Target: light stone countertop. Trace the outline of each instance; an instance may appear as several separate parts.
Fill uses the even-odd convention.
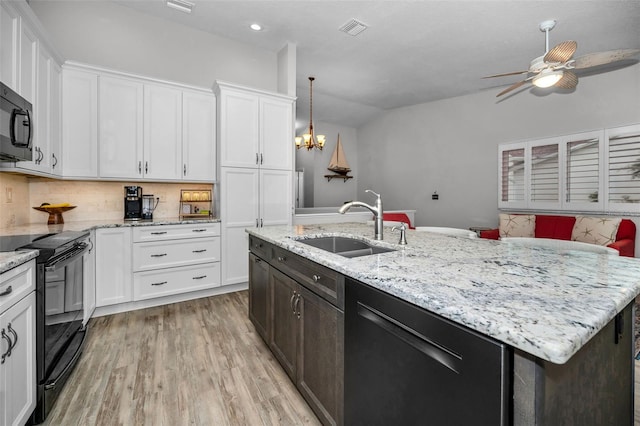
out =
[[[356,223],[285,226],[246,229],[249,233],[364,283],[407,301],[539,358],[558,364],[564,364],[592,337],[640,294],[640,259],[561,249],[528,247],[484,239],[469,239],[413,230],[407,230],[408,246],[398,246],[398,235],[385,226],[384,241],[378,242],[373,239],[373,226]],[[354,258],[347,258],[295,241],[299,239],[333,235],[363,238],[374,244],[398,249],[397,251]]]
[[[161,218],[151,221],[98,220],[78,221],[68,222],[56,225],[48,225],[45,223],[32,224],[0,229],[0,236],[8,236],[34,234],[40,234],[57,233],[65,231],[89,231],[93,229],[104,228],[129,227],[171,225],[187,224],[216,223],[221,221],[215,218],[209,219],[191,219],[167,218]],[[4,272],[30,260],[38,255],[38,250],[32,250],[28,251],[22,251],[0,252],[0,273]]]

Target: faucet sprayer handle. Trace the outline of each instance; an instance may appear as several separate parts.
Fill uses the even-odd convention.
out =
[[[407,225],[405,222],[401,222],[400,226],[396,226],[392,227],[392,231],[399,230],[400,232],[399,244],[402,245],[407,245],[406,234]]]
[[[376,197],[380,198],[380,194],[377,193],[369,189],[365,190],[365,193],[371,193],[375,195]]]

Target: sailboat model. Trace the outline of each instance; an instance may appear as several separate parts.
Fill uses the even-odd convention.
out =
[[[338,135],[337,144],[332,155],[328,168],[331,171],[342,176],[346,176],[351,170],[344,153],[339,133]]]

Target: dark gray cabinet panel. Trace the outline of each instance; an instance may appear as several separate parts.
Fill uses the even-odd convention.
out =
[[[268,332],[270,302],[269,281],[269,264],[262,259],[252,254],[249,254],[249,280],[252,284],[249,288],[249,317],[259,334],[268,345],[270,338]]]

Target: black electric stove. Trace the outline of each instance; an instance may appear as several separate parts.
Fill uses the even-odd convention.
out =
[[[90,248],[87,242],[88,232],[65,231],[53,234],[39,234],[8,236],[0,236],[0,251],[8,251],[37,249],[39,253],[36,259],[36,345],[37,405],[30,420],[31,425],[43,422],[53,406],[72,370],[77,363],[82,352],[86,335],[86,329],[83,324],[84,317],[83,296],[83,256]]]

